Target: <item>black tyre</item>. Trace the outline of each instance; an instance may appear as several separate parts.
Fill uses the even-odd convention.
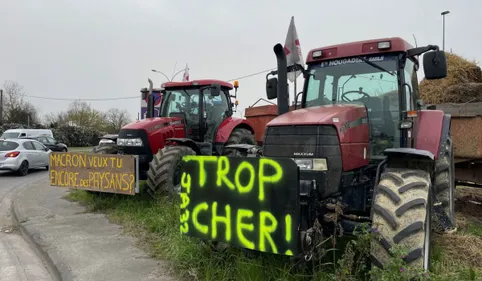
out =
[[[104,154],[117,154],[118,150],[117,146],[115,145],[101,145],[103,146],[98,146],[94,147],[92,151],[93,153]]]
[[[27,161],[23,161],[20,166],[18,170],[17,169],[17,174],[20,176],[26,176],[28,174],[29,170],[29,163]]]
[[[450,137],[449,137],[445,145],[445,150],[444,154],[439,157],[436,162],[435,168],[434,185],[437,197],[437,199],[441,202],[446,214],[447,214],[452,223],[455,225],[454,210],[455,202],[455,198],[454,194],[455,190],[455,168],[453,150],[452,141]],[[434,229],[439,230],[435,226],[438,226],[438,222],[434,221]]]
[[[147,173],[147,184],[148,186],[147,191],[152,197],[156,197],[160,193],[176,194],[180,192],[181,172],[182,157],[188,155],[196,155],[196,152],[192,148],[185,146],[173,146],[169,147],[166,147],[158,151],[158,153],[153,156],[153,159],[149,165],[149,169]]]
[[[253,145],[257,143],[256,142],[253,134],[250,130],[243,128],[237,128],[232,131],[232,132],[230,136],[225,144],[225,146],[235,144],[249,144]],[[223,155],[228,156],[247,156],[243,153],[235,149],[227,148],[225,147],[223,151]]]
[[[408,254],[405,260],[408,264],[428,270],[430,265],[431,235],[432,233],[431,222],[431,209],[430,190],[431,182],[430,175],[427,171],[412,169],[388,169],[381,174],[381,179],[375,190],[372,217],[373,229],[375,234],[371,244],[371,254],[372,264],[381,268],[390,257],[390,248],[395,244],[403,246],[407,248]]]

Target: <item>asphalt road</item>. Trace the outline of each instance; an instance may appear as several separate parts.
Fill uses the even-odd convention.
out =
[[[27,176],[21,177],[14,174],[4,172],[0,172],[0,280],[5,281],[49,281],[53,280],[41,260],[35,253],[31,247],[22,237],[19,230],[16,228],[12,218],[11,209],[12,200],[16,189],[24,185],[41,179],[45,179],[48,175],[47,171],[44,169],[30,172]]]

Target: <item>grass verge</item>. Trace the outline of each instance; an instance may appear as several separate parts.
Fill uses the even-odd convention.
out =
[[[96,196],[82,190],[74,190],[69,194],[69,199],[80,202],[93,212],[105,212],[112,222],[122,225],[127,233],[138,238],[139,246],[148,252],[156,259],[169,260],[175,273],[184,280],[294,280],[362,280],[366,275],[360,277],[360,272],[366,272],[365,263],[354,253],[367,252],[367,236],[361,236],[343,250],[330,250],[331,247],[321,247],[316,260],[301,266],[289,259],[281,256],[258,254],[250,254],[237,248],[229,248],[222,253],[212,251],[197,239],[179,235],[179,207],[166,197],[154,201],[142,193],[133,197],[116,195]],[[430,276],[422,276],[423,279],[438,280],[479,280],[482,267],[482,228],[476,223],[478,219],[474,214],[481,214],[482,206],[477,206],[478,210],[473,210],[474,206],[459,205],[457,209],[459,232],[451,235],[436,236],[433,254],[433,264]],[[410,280],[410,276],[401,259],[395,259],[389,269],[377,273],[377,280]],[[331,251],[338,251],[341,258],[337,260],[332,259]],[[402,256],[401,252],[395,256]]]

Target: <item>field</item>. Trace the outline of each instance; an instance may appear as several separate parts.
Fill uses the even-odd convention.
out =
[[[141,194],[134,197],[113,195],[95,196],[84,191],[76,190],[69,195],[69,199],[81,202],[93,212],[105,212],[112,222],[122,225],[126,232],[138,238],[139,246],[149,252],[155,258],[171,261],[173,272],[187,280],[335,280],[362,280],[365,263],[358,259],[357,252],[366,252],[366,236],[361,236],[344,249],[339,245],[335,251],[332,244],[333,240],[328,239],[319,248],[317,260],[303,267],[295,266],[293,262],[280,256],[248,254],[237,249],[229,248],[223,252],[214,252],[199,241],[179,234],[179,206],[166,198],[153,201]],[[457,188],[456,216],[458,228],[457,233],[442,236],[436,235],[432,255],[433,263],[430,275],[422,277],[426,280],[482,280],[482,205],[477,203],[482,200],[482,190],[463,187]],[[409,270],[400,259],[395,259],[390,269],[385,270],[378,280],[409,280]],[[337,241],[341,245],[347,242]]]

